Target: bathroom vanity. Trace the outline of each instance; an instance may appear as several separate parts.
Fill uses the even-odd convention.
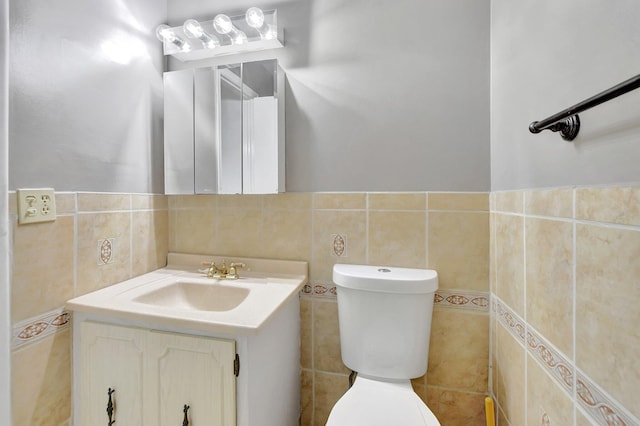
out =
[[[70,300],[67,306],[74,311],[73,362],[73,396],[75,425],[116,425],[171,426],[184,424],[203,425],[298,425],[300,409],[299,322],[299,290],[307,282],[307,262],[236,258],[226,259],[245,263],[238,280],[211,279],[199,270],[203,261],[221,263],[223,258],[170,253],[167,267]]]

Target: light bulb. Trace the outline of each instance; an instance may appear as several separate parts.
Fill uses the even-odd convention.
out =
[[[264,14],[262,10],[256,7],[251,7],[253,8],[248,9],[245,15],[245,19],[248,25],[256,30],[260,35],[261,39],[266,40],[272,40],[277,38],[277,31],[275,26],[273,25],[266,24]]]
[[[202,42],[205,47],[210,48],[214,48],[220,44],[217,38],[206,32],[204,30],[198,21],[190,19],[184,22],[183,29],[185,33],[189,38],[193,38],[198,39]]]
[[[171,41],[175,38],[175,33],[174,35],[172,28],[165,24],[160,24],[156,29],[156,35],[159,40],[164,42],[166,38],[166,40]]]
[[[181,38],[175,34],[172,28],[165,24],[160,24],[156,29],[156,35],[159,40],[163,42],[168,42],[174,44],[183,51],[187,51],[191,50],[191,46]]]
[[[233,24],[231,20],[228,16],[223,14],[219,14],[214,18],[213,22],[213,26],[216,31],[221,34],[227,35],[230,37],[232,44],[237,44],[239,45],[244,44],[248,41],[247,37],[245,33],[237,29]]]
[[[227,34],[231,32],[233,28],[233,25],[230,18],[226,15],[220,14],[214,18],[213,23],[214,29],[221,34]]]
[[[247,24],[251,27],[258,29],[262,27],[264,23],[264,15],[263,11],[259,8],[255,7],[251,7],[246,11],[245,17]]]
[[[189,19],[184,22],[183,28],[186,35],[193,38],[200,38],[204,35],[204,31],[202,27],[199,22],[193,19]]]

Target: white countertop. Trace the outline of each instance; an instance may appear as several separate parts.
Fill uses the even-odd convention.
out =
[[[209,262],[215,260],[219,266],[224,258],[215,256],[169,253],[167,267],[142,275],[70,300],[66,303],[69,310],[104,316],[109,316],[121,319],[210,332],[232,334],[254,334],[288,301],[293,297],[298,297],[298,293],[306,283],[308,267],[307,262],[226,257],[227,265],[231,262],[241,262],[246,264],[246,268],[238,271],[240,276],[239,280],[220,280],[207,278],[205,273],[198,272],[203,261]],[[225,311],[214,311],[200,310],[178,306],[161,306],[138,302],[136,298],[178,282],[187,282],[197,284],[214,286],[218,285],[242,288],[249,290],[248,296],[236,307]]]

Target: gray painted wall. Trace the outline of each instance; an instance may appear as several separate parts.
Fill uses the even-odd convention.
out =
[[[535,135],[528,132],[529,123],[549,116],[640,73],[640,3],[636,0],[565,0],[558,2],[531,0],[492,0],[491,27],[491,188],[496,190],[575,185],[584,185],[640,182],[640,89],[581,114],[582,128],[573,143],[564,142],[559,135],[548,131]]]
[[[283,49],[243,55],[242,60],[256,60],[276,56],[287,73],[286,145],[287,157],[287,191],[402,191],[421,190],[488,191],[490,187],[489,140],[489,0],[422,1],[418,0],[322,0],[265,1],[261,0],[168,0],[169,25],[176,26],[190,18],[209,21],[218,13],[239,14],[254,5],[264,9],[277,8],[279,23],[285,27],[285,45]],[[227,63],[237,59],[226,57],[221,59],[182,63],[171,58],[170,69]]]
[[[113,192],[163,192],[162,83],[163,59],[160,45],[154,35],[155,27],[166,20],[166,2],[157,0],[113,1],[87,0],[55,0],[43,2],[34,0],[11,0],[10,27],[11,32],[9,188],[53,186],[56,190],[79,190]]]

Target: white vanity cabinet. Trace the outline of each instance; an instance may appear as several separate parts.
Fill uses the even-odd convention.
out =
[[[230,426],[236,424],[236,378],[234,374],[235,340],[195,336],[87,321],[80,323],[79,374],[79,389],[78,396],[80,425],[108,425],[110,420],[108,412],[109,388],[115,391],[110,395],[114,410],[111,419],[115,425],[171,426],[183,424],[186,405],[188,424],[214,426]]]
[[[140,329],[107,325],[98,323],[85,322],[81,324],[81,338],[79,363],[81,374],[79,395],[81,399],[81,405],[79,425],[108,425],[107,409],[109,397],[108,390],[115,390],[111,395],[112,404],[117,408],[118,424],[142,425],[143,414],[142,410],[144,349],[145,331]]]
[[[298,426],[300,419],[300,305],[299,292],[307,282],[308,264],[300,261],[247,258],[232,259],[246,265],[239,280],[212,280],[198,270],[203,262],[221,264],[224,259],[218,256],[169,253],[166,267],[69,300],[66,305],[73,313],[73,425],[78,426],[95,426],[110,425],[107,410],[109,388],[116,390],[111,395],[113,407],[112,426],[183,426],[185,405],[189,405],[188,426]]]
[[[145,418],[145,425],[164,426],[183,425],[183,407],[187,404],[189,425],[228,426],[236,424],[236,378],[234,374],[235,341],[215,338],[190,336],[164,332],[150,331],[146,361],[146,371],[145,406],[152,408]]]

